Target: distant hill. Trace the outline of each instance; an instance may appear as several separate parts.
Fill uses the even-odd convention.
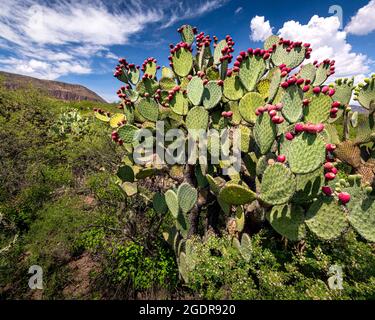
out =
[[[64,82],[45,80],[35,78],[27,76],[0,71],[0,78],[4,78],[4,83],[5,87],[12,90],[27,87],[31,85],[33,87],[47,92],[47,94],[58,99],[69,101],[79,101],[86,100],[104,103],[107,102],[96,93],[81,85],[64,83]]]

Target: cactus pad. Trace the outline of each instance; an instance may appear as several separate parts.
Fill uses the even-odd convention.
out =
[[[244,89],[241,82],[240,78],[236,75],[230,75],[232,76],[226,78],[224,81],[224,86],[223,93],[224,95],[227,99],[236,101],[242,98],[244,94]]]
[[[321,191],[321,189],[324,184],[324,170],[322,166],[315,171],[305,174],[296,174],[296,192],[293,197],[293,202],[302,203],[310,201],[317,197]]]
[[[371,104],[375,104],[375,76],[371,77],[373,78],[366,80],[368,81],[364,83],[366,84],[361,84],[357,87],[355,92],[356,98],[363,108],[369,110]]]
[[[252,190],[247,187],[239,185],[232,183],[228,183],[220,190],[219,197],[220,199],[226,203],[236,205],[241,205],[245,204],[250,203],[256,199],[256,195]]]
[[[222,90],[221,86],[218,85],[216,81],[209,81],[205,87],[204,87],[202,99],[204,108],[208,110],[209,110],[215,107],[220,101],[222,97]]]
[[[200,77],[194,76],[190,81],[187,87],[187,95],[189,99],[193,105],[200,105],[202,98],[204,87],[202,79]]]
[[[264,74],[266,70],[266,63],[262,56],[247,56],[242,62],[240,66],[239,76],[241,81],[243,85],[247,91],[252,91],[255,89],[256,85],[261,78]]]
[[[177,192],[178,204],[181,209],[182,212],[185,213],[189,212],[193,207],[195,204],[197,200],[197,190],[189,184],[188,183],[184,183],[179,186],[179,187]]]
[[[245,224],[245,213],[242,207],[240,206],[238,206],[236,210],[236,224],[237,230],[238,232],[242,232],[244,228]]]
[[[132,167],[128,166],[129,165],[125,165],[118,168],[117,173],[116,175],[124,182],[128,181],[129,182],[134,182],[134,173]]]
[[[118,131],[117,131],[120,138],[125,144],[132,144],[137,133],[139,129],[136,127],[132,125],[126,124],[118,129]]]
[[[191,52],[185,48],[182,48],[175,53],[174,53],[172,57],[173,67],[174,72],[181,77],[183,77],[187,76],[190,72],[192,68],[193,64],[193,57]]]
[[[165,196],[162,194],[158,192],[154,194],[153,201],[153,207],[156,213],[160,215],[163,215],[167,213],[168,209],[168,207],[165,200]]]
[[[165,194],[165,201],[169,210],[173,216],[176,220],[179,214],[179,204],[177,194],[172,190],[168,190]]]
[[[295,178],[289,168],[284,165],[279,163],[275,163],[275,164],[268,167],[264,172],[260,188],[260,196],[262,200],[268,204],[272,205],[276,205],[283,204],[289,201],[295,192],[296,186]]]
[[[351,100],[353,88],[354,78],[350,79],[340,79],[336,80],[334,87],[335,89],[335,93],[332,97],[333,101],[337,101],[341,103],[343,105],[349,105],[349,104]]]
[[[163,77],[162,77],[159,82],[161,90],[168,91],[173,89],[176,85],[176,83],[173,78]]]
[[[182,41],[189,44],[190,46],[194,41],[195,37],[194,34],[193,27],[189,25],[185,25],[180,28],[182,28],[181,37]]]
[[[136,106],[136,107],[141,115],[146,119],[150,121],[155,122],[158,120],[159,114],[159,109],[157,104],[153,99],[147,98],[141,98],[138,102]]]
[[[99,120],[104,122],[108,122],[110,121],[110,117],[105,114],[102,114],[98,112],[95,112],[95,117]]]
[[[221,63],[220,60],[220,59],[223,55],[221,51],[227,46],[227,44],[226,40],[220,40],[222,41],[218,42],[214,51],[214,64],[216,64],[216,65]]]
[[[134,85],[136,85],[139,81],[140,77],[140,73],[138,69],[134,67],[133,67],[131,68],[130,68],[127,75],[130,82]]]
[[[266,79],[262,79],[257,83],[256,88],[257,92],[261,95],[264,100],[267,101],[268,99],[270,88],[270,80]]]
[[[120,123],[126,119],[124,114],[117,113],[113,115],[110,118],[110,119],[109,123],[112,128],[117,128],[119,123]]]
[[[276,49],[272,55],[272,62],[277,66],[284,64],[289,68],[293,69],[300,65],[303,61],[304,61],[306,52],[306,48],[302,47],[294,47],[289,53],[287,50],[287,46],[285,45],[277,45]]]
[[[325,159],[325,144],[322,138],[318,135],[303,133],[292,140],[289,146],[288,153],[288,161],[291,169],[293,173],[298,174],[304,174],[312,172],[316,170],[320,166],[324,163]]]
[[[186,115],[188,111],[188,101],[181,92],[176,92],[173,98],[170,103],[171,110],[175,113],[179,115]]]
[[[171,69],[167,67],[163,66],[162,69],[162,78],[169,78],[174,79],[175,75],[172,69]]]
[[[255,123],[255,122],[257,118],[255,114],[255,110],[259,107],[264,105],[264,100],[260,94],[254,92],[250,92],[248,93],[242,97],[239,103],[239,111],[241,115],[244,120],[250,123]]]
[[[272,122],[270,117],[268,113],[264,113],[257,117],[254,128],[254,137],[257,144],[262,154],[266,154],[271,148],[275,140],[277,132],[276,125]]]
[[[186,126],[190,131],[190,132],[195,139],[199,138],[198,137],[199,132],[194,130],[201,130],[199,129],[205,130],[207,129],[209,118],[209,114],[203,107],[197,106],[189,110],[189,111],[186,118]]]
[[[275,69],[270,71],[271,75],[271,80],[269,89],[268,102],[271,103],[272,103],[276,96],[279,90],[281,81],[281,72],[279,68],[277,68]]]
[[[350,223],[359,234],[368,241],[375,242],[375,197],[371,197],[360,199],[353,199],[349,204],[349,219]]]
[[[307,79],[311,81],[312,84],[315,80],[317,68],[311,63],[310,63],[301,67],[301,68],[298,75],[299,75],[299,77],[306,80]]]
[[[287,88],[283,96],[282,102],[283,106],[282,113],[284,117],[289,121],[287,122],[293,123],[298,122],[301,117],[303,113],[303,91],[296,85],[292,85]]]
[[[314,95],[310,100],[310,102],[308,106],[303,108],[305,119],[305,121],[310,122],[316,124],[325,122],[329,119],[331,107],[333,101],[332,101],[331,97],[328,96],[321,93],[318,95]]]
[[[310,207],[307,213],[306,218],[306,224],[310,230],[312,232],[318,237],[322,239],[327,241],[336,239],[342,235],[342,233],[349,227],[348,220],[346,214],[338,204],[334,198],[330,198],[324,197],[316,200]]]
[[[267,215],[267,219],[270,223],[273,228],[281,235],[292,241],[299,241],[305,238],[306,232],[306,228],[304,223],[305,219],[305,216],[303,208],[299,206],[285,204],[285,205],[274,206],[271,211]]]
[[[280,40],[280,38],[279,37],[275,35],[272,35],[270,36],[265,40],[264,45],[264,49],[267,50],[271,49],[273,46],[278,44]]]
[[[313,86],[321,86],[326,81],[330,74],[330,64],[328,63],[321,63],[318,67],[316,71],[316,75],[313,84]]]

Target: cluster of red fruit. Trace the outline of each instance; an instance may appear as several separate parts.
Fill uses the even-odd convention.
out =
[[[168,91],[168,93],[167,100],[169,101],[173,100],[173,99],[177,92],[180,92],[181,88],[178,84],[177,86],[176,86],[172,89]],[[185,89],[184,91],[183,89],[183,93],[186,93]],[[159,94],[160,96],[160,93]]]
[[[294,85],[298,85],[300,86],[304,85],[302,88],[303,92],[306,92],[310,90],[310,88],[311,80],[309,79],[298,78],[295,76],[293,76],[281,83],[281,87],[285,89],[286,89],[290,86]],[[284,69],[284,70],[282,73],[282,75],[286,76],[286,74],[284,74],[288,71]]]
[[[311,57],[312,48],[309,46],[312,46],[308,43],[303,44],[302,42],[294,42],[290,40],[284,40],[282,37],[279,41],[279,45],[282,45],[286,47],[286,51],[289,52],[295,48],[301,48],[302,46],[303,45],[306,49],[305,59],[310,59]]]
[[[103,110],[99,108],[94,108],[93,111],[98,113],[102,115],[107,115],[105,116],[110,117],[111,113],[110,115],[110,112],[106,112]]]
[[[221,51],[222,56],[220,57],[220,61],[221,63],[225,61],[226,61],[229,63],[231,63],[233,57],[232,54],[234,51],[233,45],[235,44],[232,38],[228,35],[227,35],[225,39],[227,44]],[[214,46],[215,48],[215,45]]]
[[[125,90],[129,90],[131,89],[130,85],[127,84],[126,86],[123,86],[116,92],[119,98],[124,100],[125,105],[131,105],[132,103],[130,99],[128,99],[127,94],[126,96]],[[121,105],[120,104],[119,109],[123,109],[123,106]]]
[[[281,64],[279,67],[279,68],[281,72],[281,77],[283,78],[287,76],[292,70],[292,69],[287,67],[286,64]]]
[[[123,145],[123,140],[121,140],[117,131],[113,131],[111,135],[111,137],[112,141],[113,141],[120,145],[120,146]]]
[[[144,72],[146,69],[147,64],[152,65],[152,63],[157,63],[157,60],[155,58],[151,57],[150,57],[146,59],[145,59],[142,65],[141,71]],[[154,76],[150,75],[144,74],[144,76],[142,77],[151,78]],[[160,68],[160,66],[157,66],[156,69],[159,70]]]
[[[314,61],[313,63],[317,68],[322,65],[326,67],[328,67],[330,68],[329,75],[333,75],[335,72],[335,60],[331,60],[327,59],[325,60],[319,64],[318,65],[318,61]]]
[[[198,48],[209,47],[212,40],[211,39],[209,35],[205,35],[205,33],[204,32],[200,32],[196,37],[196,44]]]
[[[273,105],[267,104],[266,106],[262,107],[258,107],[255,111],[256,116],[259,116],[265,112],[269,112],[268,113],[271,118],[271,121],[276,124],[280,124],[284,122],[285,120],[283,117],[278,115],[278,111],[281,111],[283,107],[284,106],[280,103],[279,103],[275,105]]]
[[[123,73],[124,68],[125,70],[136,69],[134,68],[138,69],[141,67],[139,66],[135,66],[135,64],[128,64],[126,60],[127,59],[121,58],[117,61],[119,61],[119,65],[118,63],[115,68],[114,77],[120,77]]]

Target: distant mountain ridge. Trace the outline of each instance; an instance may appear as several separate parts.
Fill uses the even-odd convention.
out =
[[[70,84],[62,82],[49,80],[44,80],[27,76],[16,74],[0,71],[0,78],[4,78],[4,84],[7,89],[13,90],[30,86],[47,92],[48,95],[57,99],[69,101],[80,101],[85,100],[104,103],[108,103],[97,94],[91,90],[81,85],[74,84]]]

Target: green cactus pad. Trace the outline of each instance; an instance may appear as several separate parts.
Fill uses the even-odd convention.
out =
[[[178,203],[180,208],[183,213],[187,213],[188,212],[192,209],[195,204],[197,200],[197,190],[189,184],[188,183],[184,183],[179,186],[177,193]]]
[[[137,133],[139,129],[136,127],[132,125],[126,124],[118,129],[118,131],[117,131],[120,138],[125,144],[132,144]]]
[[[221,86],[218,85],[216,81],[209,81],[204,88],[202,97],[203,105],[205,109],[209,110],[215,107],[220,101],[222,97],[222,90]]]
[[[305,174],[296,174],[296,192],[293,197],[292,201],[296,203],[304,203],[312,200],[318,196],[321,191],[321,189],[324,184],[324,170],[322,166],[315,171]]]
[[[183,238],[187,238],[188,233],[189,223],[187,219],[186,215],[181,212],[180,211],[175,222],[177,228],[183,237]]]
[[[280,163],[274,163],[276,164],[267,167],[263,174],[262,181],[260,187],[260,196],[263,201],[268,204],[273,205],[278,205],[283,204],[289,201],[293,195],[295,191],[296,187],[296,183],[295,178],[289,168],[284,165]]]
[[[301,117],[303,113],[303,91],[298,85],[293,85],[288,87],[285,91],[282,101],[283,107],[282,112],[283,116],[287,119],[289,123],[294,123],[298,121]]]
[[[287,46],[285,45],[277,45],[276,49],[272,55],[271,58],[273,63],[277,66],[284,64],[289,68],[293,69],[300,65],[304,60],[305,59],[306,49],[305,47],[294,47],[289,53],[287,50]]]
[[[359,84],[361,85],[356,88],[355,96],[356,94],[356,98],[363,108],[369,110],[371,104],[375,104],[375,77],[372,77],[369,81],[364,84]]]
[[[313,84],[313,86],[321,86],[328,78],[330,74],[330,66],[331,65],[322,63],[323,64],[320,64],[316,70],[316,75]]]
[[[346,214],[338,204],[334,198],[325,197],[321,197],[314,202],[310,207],[307,213],[305,222],[309,229],[318,237],[322,239],[327,241],[332,240],[339,238],[348,227],[349,226],[348,221]]]
[[[172,190],[168,190],[165,194],[165,201],[169,210],[173,216],[173,217],[177,219],[179,212],[179,204],[177,194]]]
[[[308,106],[303,108],[305,120],[306,122],[310,122],[316,124],[325,122],[329,119],[330,115],[331,106],[333,102],[331,98],[331,97],[328,96],[321,93],[318,95],[314,95],[310,100],[310,102]]]
[[[174,72],[181,77],[183,77],[187,76],[190,72],[193,66],[193,57],[191,52],[185,48],[182,48],[175,53],[174,53],[172,57],[173,67]]]
[[[175,78],[175,74],[174,74],[173,70],[168,67],[163,66],[162,69],[162,78],[169,78],[173,79]]]
[[[186,117],[186,127],[190,130],[192,135],[195,139],[199,137],[198,136],[199,132],[194,131],[200,129],[205,130],[207,129],[209,118],[209,114],[203,107],[197,106],[189,110],[189,111]]]
[[[224,81],[224,86],[223,93],[226,98],[234,101],[238,100],[242,98],[244,94],[244,89],[240,79],[237,75],[232,74],[230,77],[226,77]]]
[[[170,106],[172,111],[177,114],[180,115],[186,115],[188,112],[188,101],[181,92],[176,92],[173,98],[170,102]]]
[[[136,91],[140,94],[138,95],[143,95],[146,93],[147,93],[151,96],[153,96],[158,88],[159,87],[159,83],[153,79],[146,78],[144,79],[143,79],[139,82],[138,83],[136,87]]]
[[[247,153],[248,151],[249,153],[250,145],[251,133],[252,133],[251,129],[249,127],[242,125],[239,126],[239,127],[241,134],[241,152]]]
[[[256,88],[257,92],[261,95],[264,100],[267,101],[268,99],[270,88],[270,80],[268,79],[262,79],[257,83]]]
[[[277,94],[280,89],[281,77],[281,72],[279,68],[276,68],[270,71],[271,79],[269,90],[268,101],[268,103],[272,103],[274,100]]]
[[[254,124],[257,118],[255,114],[255,110],[259,107],[265,105],[264,100],[260,94],[254,92],[250,92],[248,93],[242,97],[239,103],[239,111],[243,119],[248,122]]]
[[[276,125],[272,122],[270,117],[268,113],[264,113],[257,117],[253,131],[255,140],[262,154],[265,154],[269,152],[274,142],[276,137],[277,131]]]
[[[147,98],[141,98],[138,102],[136,106],[137,109],[142,116],[146,119],[150,121],[155,122],[158,120],[159,114],[159,109],[157,104],[153,99]]]
[[[185,25],[183,26],[182,27],[181,38],[183,42],[187,43],[190,45],[194,42],[195,36],[193,31],[193,27],[189,25]]]
[[[244,233],[241,238],[241,243],[240,252],[245,261],[249,262],[251,258],[252,254],[252,245],[251,240],[248,234]]]
[[[124,92],[129,100],[134,103],[135,102],[136,102],[139,96],[138,92],[135,90],[130,89],[126,89]]]
[[[335,90],[335,94],[332,97],[333,101],[337,101],[341,103],[343,105],[349,105],[352,96],[352,92],[354,88],[353,84],[354,82],[354,78],[350,79],[340,79],[336,80],[336,82],[334,86]]]
[[[325,158],[325,143],[322,138],[318,135],[303,133],[292,140],[289,146],[288,153],[288,161],[291,169],[293,173],[298,174],[304,174],[312,172],[316,170],[320,166],[324,164]]]
[[[368,241],[375,242],[375,197],[369,197],[367,198],[359,199],[355,198],[350,201],[348,206],[349,210],[349,219],[350,223],[357,232],[364,238]]]
[[[167,91],[172,90],[176,85],[176,81],[175,83],[174,79],[166,77],[162,77],[159,82],[161,90]]]
[[[117,113],[115,114],[110,117],[110,119],[109,123],[112,128],[116,128],[118,127],[118,123],[120,123],[125,120],[125,115],[120,113]]]
[[[220,177],[213,178],[210,174],[207,174],[206,177],[210,186],[210,190],[216,195],[218,195],[222,187],[225,183],[225,180]]]
[[[126,122],[129,124],[133,124],[134,122],[135,114],[134,107],[130,106],[124,106],[124,113],[126,117]]]
[[[193,105],[200,105],[202,98],[204,87],[203,82],[201,78],[197,76],[194,76],[190,81],[187,87],[187,96]]]
[[[255,56],[249,57],[248,55],[242,62],[240,66],[239,76],[241,81],[243,85],[247,91],[252,91],[255,89],[258,82],[264,74],[266,70],[266,63],[262,56]]]
[[[245,204],[250,203],[256,199],[256,195],[252,190],[247,187],[239,185],[232,183],[228,183],[220,190],[219,197],[220,199],[226,203],[234,205],[241,205]]]
[[[139,69],[138,69],[134,67],[129,69],[128,74],[127,76],[130,82],[134,85],[135,85],[139,82],[140,78],[140,74]]]
[[[220,75],[219,70],[216,66],[212,66],[208,68],[207,68],[206,72],[206,76],[209,81],[216,80],[220,80]]]
[[[167,213],[168,209],[168,207],[166,203],[165,196],[162,194],[158,192],[154,194],[153,201],[153,207],[156,213],[160,215],[164,215]]]
[[[144,74],[151,75],[152,75],[152,78],[155,78],[157,70],[157,64],[155,62],[151,62],[151,61],[146,63],[145,68]]]
[[[183,252],[181,252],[179,256],[178,262],[178,266],[179,272],[184,282],[187,283],[189,282],[189,266],[187,260],[186,254]]]
[[[271,49],[274,46],[272,45],[277,45],[279,43],[280,39],[279,37],[275,35],[272,35],[270,36],[265,40],[264,45],[264,49],[267,50]]]
[[[132,167],[127,165],[125,165],[118,168],[117,173],[116,175],[124,182],[134,182],[134,173]]]
[[[312,84],[315,80],[317,68],[311,63],[310,63],[301,67],[300,71],[299,72],[299,77],[306,80],[307,79],[311,81]]]
[[[270,212],[266,216],[272,227],[281,235],[292,241],[299,241],[305,238],[306,234],[305,220],[305,216],[303,208],[299,206],[285,204],[285,205],[274,206]]]
[[[104,114],[100,114],[99,112],[96,112],[94,113],[96,118],[101,121],[105,122],[109,122],[111,118],[108,116]]]
[[[238,206],[236,210],[236,224],[237,230],[238,232],[242,232],[244,228],[245,224],[245,213],[242,207],[240,206]]]
[[[214,64],[216,64],[216,65],[221,63],[220,60],[220,59],[223,55],[221,51],[227,46],[227,44],[226,40],[220,40],[222,41],[218,42],[214,51]]]

